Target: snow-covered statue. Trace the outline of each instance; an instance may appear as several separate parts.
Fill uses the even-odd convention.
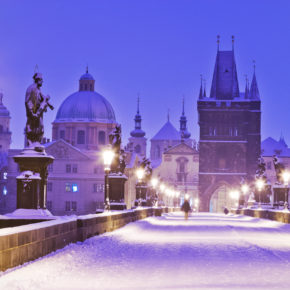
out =
[[[124,150],[121,149],[121,125],[117,125],[113,131],[109,136],[109,141],[112,146],[112,150],[114,151],[115,155],[111,165],[111,173],[124,173],[125,167],[126,167],[125,158],[126,156]]]
[[[152,174],[152,170],[151,161],[148,159],[147,159],[144,157],[141,162],[140,165],[140,167],[144,169],[145,173],[144,174],[144,181],[148,182],[151,178]]]
[[[256,179],[262,178],[265,179],[266,177],[265,173],[266,171],[266,165],[264,160],[260,155],[260,158],[258,160],[258,167],[256,171]]]
[[[35,73],[33,77],[34,83],[27,88],[25,99],[25,103],[27,120],[25,130],[25,132],[29,148],[30,147],[39,147],[43,137],[44,132],[43,119],[43,113],[47,111],[48,106],[52,111],[54,108],[49,102],[50,97],[43,95],[40,89],[42,85],[43,81],[42,74],[40,73]]]
[[[277,156],[275,154],[273,157],[273,161],[276,174],[277,182],[281,184],[283,182],[282,177],[282,173],[285,168],[283,163],[281,163],[281,162]]]

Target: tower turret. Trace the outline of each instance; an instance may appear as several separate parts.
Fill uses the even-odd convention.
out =
[[[187,119],[185,115],[184,108],[184,99],[183,97],[182,108],[182,114],[180,118],[180,130],[181,138],[184,139],[188,139],[191,135],[187,130]]]

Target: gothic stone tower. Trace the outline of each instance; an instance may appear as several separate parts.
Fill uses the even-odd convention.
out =
[[[232,188],[240,186],[241,177],[249,181],[253,179],[255,173],[257,161],[260,154],[260,146],[261,138],[260,134],[261,124],[261,103],[255,73],[254,73],[250,90],[247,82],[245,93],[240,93],[238,83],[236,65],[234,55],[234,50],[230,51],[219,51],[218,49],[217,54],[210,95],[208,99],[202,92],[202,86],[200,91],[200,95],[197,103],[199,119],[200,132],[199,155],[199,179],[200,211],[209,211],[210,201],[212,196],[219,187],[225,185]]]

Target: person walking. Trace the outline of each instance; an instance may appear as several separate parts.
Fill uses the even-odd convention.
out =
[[[185,215],[185,221],[186,219],[187,221],[189,212],[191,209],[188,199],[185,199],[184,203],[183,203],[181,208]]]

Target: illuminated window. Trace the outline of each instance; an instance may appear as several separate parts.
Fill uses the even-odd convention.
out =
[[[71,190],[71,184],[70,183],[66,183],[65,186],[65,190],[66,192],[70,192]]]
[[[93,184],[93,192],[102,192],[103,194],[104,190],[104,184]]]
[[[4,186],[3,189],[3,195],[5,195],[6,196],[8,191],[7,190],[6,186]]]
[[[78,192],[78,185],[76,184],[72,184],[72,192]]]
[[[3,179],[6,180],[7,178],[7,172],[4,172],[3,175]]]

